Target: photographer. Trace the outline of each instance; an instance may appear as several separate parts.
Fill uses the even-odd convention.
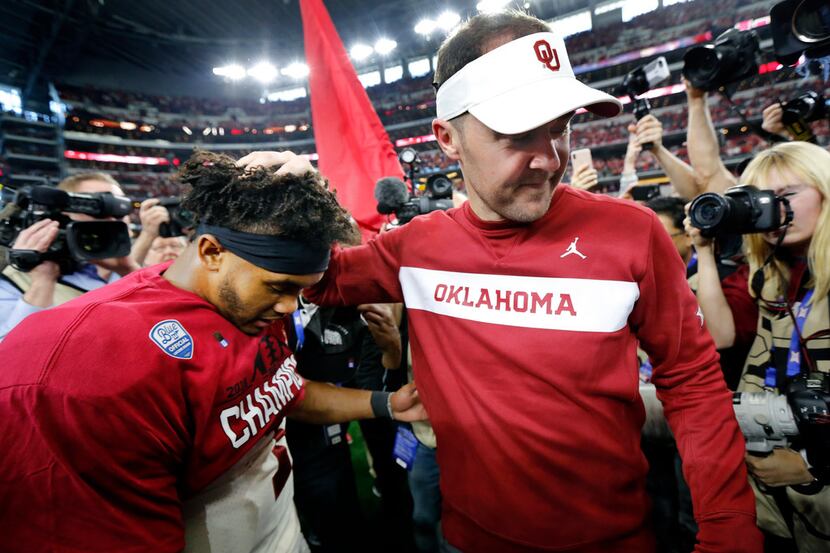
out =
[[[788,200],[793,216],[790,224],[776,231],[745,235],[744,240],[749,266],[742,284],[743,298],[736,303],[728,301],[715,271],[713,251],[687,217],[686,226],[698,246],[699,278],[698,299],[716,343],[725,347],[749,331],[743,322],[747,303],[757,309],[756,335],[742,373],[739,391],[784,391],[792,377],[805,372],[830,372],[827,342],[816,337],[825,336],[830,326],[828,318],[828,295],[830,285],[830,152],[804,141],[779,144],[757,155],[742,174],[741,182],[772,191]],[[825,482],[818,481],[808,464],[802,455],[791,449],[774,449],[767,458],[747,454],[746,462],[756,497],[759,526],[770,535],[792,539],[801,553],[824,552],[830,548],[830,494]],[[800,485],[812,488],[809,495]],[[754,277],[759,270],[765,277]]]
[[[84,293],[101,287],[139,268],[131,256],[118,258],[102,259],[83,265],[81,269],[70,274],[61,275],[58,264],[52,261],[44,261],[26,274],[10,266],[4,269],[0,278],[0,341],[4,338],[19,322],[32,313],[63,303]],[[72,193],[89,194],[104,192],[123,197],[125,196],[118,184],[112,177],[104,173],[83,173],[65,179],[57,186],[61,190]],[[50,219],[43,219],[20,232],[12,249],[31,250],[46,252],[58,234],[59,223]],[[89,221],[96,220],[92,216],[76,213],[66,213],[73,221]]]

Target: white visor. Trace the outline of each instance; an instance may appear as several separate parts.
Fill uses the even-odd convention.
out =
[[[442,84],[437,92],[437,119],[449,120],[468,111],[492,130],[502,134],[516,134],[526,132],[582,107],[602,117],[614,117],[622,111],[622,103],[612,96],[583,84],[575,78],[562,38],[549,31],[521,37],[490,51],[469,63]]]

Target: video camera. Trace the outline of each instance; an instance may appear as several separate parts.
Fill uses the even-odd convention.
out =
[[[781,196],[776,196],[771,190],[761,190],[751,185],[739,185],[727,189],[723,195],[711,192],[699,195],[692,202],[689,209],[689,215],[692,225],[701,230],[701,235],[710,238],[728,233],[743,234],[763,232],[780,228],[792,221],[792,213],[787,199]]]
[[[405,164],[409,165],[409,177],[413,187],[411,194],[404,182],[400,179],[392,177],[381,178],[376,184],[374,195],[378,202],[377,209],[380,214],[390,214],[394,213],[400,225],[407,223],[417,216],[425,214],[438,210],[447,210],[453,207],[452,196],[453,188],[452,183],[447,175],[442,173],[436,173],[428,177],[422,194],[416,194],[415,185],[415,178],[419,165],[417,153],[412,148],[407,148],[400,153],[400,160]]]
[[[44,261],[54,261],[60,266],[62,275],[76,271],[82,262],[97,259],[126,256],[130,253],[131,244],[127,225],[121,221],[72,221],[65,212],[85,214],[97,218],[126,216],[134,209],[129,199],[115,196],[110,193],[98,193],[88,194],[70,193],[47,186],[28,186],[16,190],[4,188],[0,197],[2,208],[0,212],[0,245],[8,247],[9,264],[22,271],[28,272]],[[47,251],[43,253],[33,250],[11,249],[19,233],[33,224],[47,218],[59,222],[59,233]]]
[[[684,66],[682,72],[685,77],[694,87],[706,91],[714,91],[757,74],[760,61],[760,45],[758,36],[755,31],[742,31],[732,28],[718,36],[713,43],[689,48],[684,55]]]
[[[830,476],[830,378],[826,373],[815,372],[797,376],[790,382],[784,395],[779,395],[767,392],[734,392],[733,397],[733,406],[736,418],[746,440],[747,452],[756,455],[767,455],[775,448],[789,446],[794,438],[801,436],[801,446],[806,449],[808,462],[819,473],[818,478],[825,482]]]
[[[773,40],[773,45],[777,60],[784,65],[794,65],[802,54],[811,58],[819,58],[830,55],[830,4],[825,0],[785,0],[776,4],[770,11],[770,27]]]
[[[167,209],[169,216],[169,222],[163,223],[159,226],[159,236],[165,238],[181,236],[185,236],[188,230],[192,229],[195,224],[194,213],[181,207],[181,198],[178,196],[170,196],[159,199],[159,205]]]
[[[670,78],[670,71],[665,57],[662,56],[645,65],[637,68],[624,76],[621,84],[616,87],[615,95],[628,95],[633,103],[633,112],[637,121],[650,113],[651,107],[648,99],[639,97]]]

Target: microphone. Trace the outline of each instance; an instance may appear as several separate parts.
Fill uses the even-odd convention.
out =
[[[374,192],[374,196],[378,203],[377,207],[377,211],[382,214],[391,214],[409,200],[409,193],[406,185],[400,178],[394,177],[384,177],[377,181]]]

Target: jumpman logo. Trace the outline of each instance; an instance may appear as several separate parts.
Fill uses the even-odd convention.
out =
[[[564,253],[559,257],[563,258],[569,255],[574,254],[579,256],[580,258],[585,259],[588,257],[577,250],[577,242],[579,239],[579,237],[575,237],[575,238],[570,244]]]

